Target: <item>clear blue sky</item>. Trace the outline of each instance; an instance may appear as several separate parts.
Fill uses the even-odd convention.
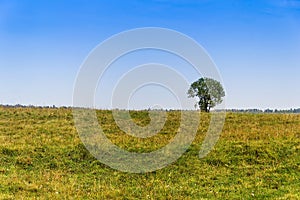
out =
[[[88,54],[94,47],[107,38],[122,31],[134,28],[145,27],[161,27],[173,29],[181,32],[193,38],[206,49],[218,67],[224,82],[227,96],[226,103],[228,108],[290,108],[300,107],[300,1],[290,0],[253,1],[171,0],[152,0],[144,1],[140,0],[120,1],[114,0],[90,1],[76,0],[68,1],[0,0],[0,104],[67,105],[72,105],[72,95],[74,82],[80,66]],[[157,95],[156,101],[165,101],[166,95]],[[143,95],[137,95],[137,104],[143,102]],[[107,107],[108,104],[100,102],[100,106]],[[159,88],[156,92],[162,92]]]

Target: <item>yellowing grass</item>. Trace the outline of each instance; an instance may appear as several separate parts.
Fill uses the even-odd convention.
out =
[[[264,198],[277,199],[300,199],[300,115],[290,114],[246,114],[228,113],[221,137],[214,149],[206,158],[199,159],[198,154],[208,126],[209,114],[202,114],[202,120],[195,140],[189,149],[179,160],[163,169],[151,173],[139,174],[124,173],[110,168],[96,160],[85,148],[81,142],[74,125],[71,109],[21,108],[14,108],[0,107],[0,199],[164,199],[260,199]],[[179,123],[179,112],[173,111],[168,113],[168,120],[159,134],[147,139],[135,138],[127,135],[118,128],[114,122],[111,111],[97,111],[97,115],[107,137],[117,145],[130,151],[147,152],[157,149],[167,144],[176,133]],[[149,123],[147,112],[138,111],[130,113],[137,124],[142,125]]]

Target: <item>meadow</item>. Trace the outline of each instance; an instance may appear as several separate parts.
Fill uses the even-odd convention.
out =
[[[220,139],[211,152],[205,158],[199,159],[198,154],[201,147],[201,143],[205,136],[211,114],[202,113],[200,125],[195,140],[187,151],[180,159],[165,168],[152,172],[137,174],[121,172],[102,164],[87,151],[81,141],[74,125],[72,110],[68,108],[13,108],[0,106],[0,199],[300,199],[300,114],[262,114],[240,113],[227,113],[226,120]],[[166,124],[159,134],[147,139],[135,138],[128,135],[121,131],[114,122],[112,112],[108,110],[100,110],[96,113],[106,136],[117,145],[130,151],[143,152],[151,151],[166,145],[175,134],[180,122],[178,111],[169,111]],[[136,123],[142,126],[149,123],[149,117],[147,111],[132,111],[131,116]]]

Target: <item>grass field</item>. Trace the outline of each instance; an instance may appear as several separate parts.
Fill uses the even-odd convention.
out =
[[[300,115],[286,114],[249,114],[227,113],[226,121],[219,141],[207,157],[199,160],[198,155],[209,121],[209,114],[202,114],[202,120],[197,133],[196,139],[188,150],[179,160],[163,169],[151,173],[135,174],[121,172],[110,168],[96,160],[85,148],[78,136],[74,123],[71,109],[39,108],[16,108],[0,107],[0,199],[266,199],[300,199]],[[136,139],[127,135],[118,129],[113,120],[111,111],[97,111],[98,117],[106,135],[116,144],[125,149],[132,151],[151,151],[166,145],[175,134],[179,123],[179,113],[175,111],[168,112],[168,120],[159,134],[148,139]],[[147,112],[138,111],[131,114],[136,123],[142,125],[149,123]]]

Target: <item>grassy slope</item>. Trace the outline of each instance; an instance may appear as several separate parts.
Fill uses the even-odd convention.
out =
[[[74,126],[71,109],[7,108],[0,107],[0,199],[30,199],[34,198],[47,199],[93,199],[97,198],[122,199],[204,199],[208,198],[239,199],[265,198],[280,199],[300,199],[300,115],[274,114],[227,114],[226,122],[220,139],[212,152],[203,159],[199,159],[198,155],[203,137],[207,129],[208,115],[203,115],[203,120],[194,143],[190,148],[178,161],[167,167],[152,173],[138,174],[123,173],[110,168],[100,163],[87,152],[81,142]],[[111,111],[98,111],[99,119],[108,137],[116,144],[126,149],[134,151],[149,151],[165,145],[173,137],[178,125],[178,113],[174,112],[169,113],[167,124],[160,134],[147,140],[134,139],[121,132],[113,122]],[[149,120],[147,113],[135,112],[131,114],[138,124],[147,124]]]

